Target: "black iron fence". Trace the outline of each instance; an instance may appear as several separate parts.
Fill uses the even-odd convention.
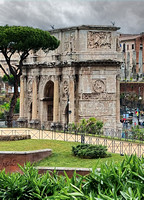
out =
[[[64,132],[58,132],[53,130],[49,131],[44,130],[26,129],[0,129],[0,135],[31,135],[32,140],[33,139],[41,139],[58,140],[72,142],[76,142],[90,144],[102,145],[107,146],[108,151],[112,153],[117,153],[122,155],[127,154],[127,155],[136,154],[140,157],[144,155],[144,145],[143,141],[133,140],[127,138],[123,138],[121,132],[116,133],[115,131],[111,132],[110,130],[105,132],[104,131],[104,135],[92,136],[94,135],[87,135],[83,133],[70,133],[66,131]]]

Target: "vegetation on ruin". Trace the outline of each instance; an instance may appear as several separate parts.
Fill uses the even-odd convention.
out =
[[[9,73],[7,72],[1,62],[0,66],[1,70],[3,70],[4,73],[7,77],[10,83],[11,79],[11,76],[13,76],[14,92],[11,100],[10,107],[8,115],[7,114],[8,127],[12,127],[12,120],[14,111],[18,96],[19,96],[18,87],[20,81],[20,77],[22,74],[22,68],[24,60],[28,57],[30,51],[32,50],[36,52],[41,49],[45,51],[52,50],[56,49],[59,45],[60,42],[53,36],[50,35],[49,32],[41,30],[37,28],[28,27],[16,26],[11,26],[5,25],[7,26],[0,26],[0,52],[4,57],[9,69]],[[19,60],[17,64],[15,66],[11,61],[16,53],[18,57],[19,55]]]
[[[115,154],[111,153],[112,157],[110,157],[99,159],[82,159],[78,157],[75,157],[72,153],[72,146],[76,146],[81,143],[68,142],[52,140],[37,140],[31,139],[33,140],[13,141],[9,142],[8,140],[7,142],[1,141],[0,144],[0,151],[6,151],[4,150],[11,151],[25,151],[43,149],[52,149],[52,154],[50,157],[46,158],[39,162],[34,165],[39,166],[48,166],[67,167],[83,167],[90,168],[94,166],[98,163],[98,167],[102,163],[108,162],[109,163],[114,160],[116,161],[114,162],[119,162],[123,160],[124,157],[119,155],[120,154]]]
[[[101,165],[99,170],[96,165],[91,173],[85,176],[78,175],[74,173],[72,178],[69,178],[65,172],[65,176],[58,176],[55,171],[51,176],[49,172],[42,175],[38,174],[38,170],[36,169],[28,163],[23,167],[20,166],[23,174],[18,173],[6,174],[4,170],[0,172],[0,199],[7,200],[17,199],[22,200],[28,199],[43,200],[79,200],[131,200],[140,200],[144,199],[144,192],[143,188],[144,184],[144,158],[139,158],[133,155],[129,157],[125,156],[125,158],[122,162],[118,163],[112,162],[109,164],[106,163]]]

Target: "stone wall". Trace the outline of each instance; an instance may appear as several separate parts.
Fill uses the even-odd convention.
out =
[[[90,173],[92,170],[91,168],[74,168],[68,167],[70,168],[66,167],[36,167],[37,170],[38,168],[39,174],[43,174],[47,172],[48,171],[52,174],[55,170],[58,175],[62,175],[65,176],[65,172],[67,174],[69,178],[73,178],[72,177],[74,173],[75,172],[80,175],[84,176]]]
[[[32,162],[30,163],[36,162],[43,159],[44,158],[50,156],[52,154],[52,150],[50,149],[42,149],[44,150],[29,151],[25,152],[19,151],[0,151],[0,170],[6,169],[4,170],[7,172],[21,172],[20,167],[19,169],[18,164],[22,165],[20,166],[25,166],[23,165],[27,163],[25,162]]]

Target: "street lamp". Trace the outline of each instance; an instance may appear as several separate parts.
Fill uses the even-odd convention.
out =
[[[138,124],[139,126],[140,113],[140,102],[142,99],[140,92],[140,86],[139,89],[138,98],[137,111],[137,116]]]
[[[68,130],[69,118],[69,105],[70,103],[69,98],[69,94],[67,92],[67,128]]]

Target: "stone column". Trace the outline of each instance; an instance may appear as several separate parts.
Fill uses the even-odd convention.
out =
[[[54,102],[53,117],[53,121],[55,122],[59,122],[59,83],[58,78],[57,76],[54,82]]]
[[[74,96],[75,92],[74,94],[75,87],[74,89],[75,85],[75,82],[74,77],[73,75],[70,79],[69,86],[69,98],[70,102],[69,107],[69,111],[71,111],[71,113],[69,115],[69,123],[75,122],[75,108],[74,110],[75,104],[74,105],[75,98],[75,94]]]
[[[37,81],[36,76],[33,81],[32,88],[33,93],[32,96],[32,120],[36,120],[37,118]]]
[[[24,118],[24,105],[25,107],[24,102],[24,76],[21,76],[20,81],[20,113],[19,117],[22,118]]]

